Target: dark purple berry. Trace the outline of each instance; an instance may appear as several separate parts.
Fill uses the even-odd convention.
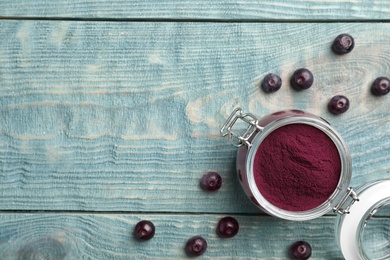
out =
[[[221,187],[222,183],[222,177],[216,172],[209,172],[205,174],[204,174],[201,179],[200,182],[201,188],[207,191],[215,191],[219,189]]]
[[[376,96],[380,96],[388,94],[390,91],[390,80],[386,77],[378,77],[373,83],[371,89],[372,94]]]
[[[144,220],[137,223],[134,229],[134,234],[137,239],[142,240],[148,240],[152,238],[154,236],[155,232],[155,228],[154,224],[150,221],[146,220]]]
[[[300,68],[294,72],[291,78],[291,84],[294,89],[298,90],[302,90],[310,88],[312,86],[314,79],[313,74],[308,69],[304,68]]]
[[[277,75],[272,73],[268,74],[263,78],[262,85],[261,85],[263,90],[268,93],[275,92],[279,90],[281,88],[282,82],[281,78]]]
[[[335,39],[332,45],[332,49],[336,54],[340,55],[345,54],[351,52],[354,47],[354,40],[352,36],[348,34],[339,34]]]
[[[309,243],[305,241],[298,241],[291,245],[289,252],[291,258],[295,260],[304,260],[309,259],[312,253],[312,249]]]
[[[224,217],[219,220],[217,227],[217,234],[221,237],[225,238],[229,238],[233,237],[238,233],[239,229],[239,224],[237,220],[235,218],[231,217]]]
[[[199,256],[206,252],[207,247],[207,243],[205,239],[203,237],[199,236],[193,236],[195,237],[191,237],[187,242],[185,248],[186,253],[190,256]]]
[[[328,104],[328,111],[336,115],[346,112],[349,108],[349,102],[348,98],[342,95],[336,95],[330,100]]]

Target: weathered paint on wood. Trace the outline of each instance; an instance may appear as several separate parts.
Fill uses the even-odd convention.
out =
[[[388,20],[390,16],[390,3],[386,1],[358,0],[351,1],[345,0],[326,0],[322,1],[304,0],[246,0],[240,1],[236,0],[212,1],[202,0],[194,1],[186,0],[144,1],[140,0],[124,1],[115,0],[111,1],[78,0],[56,1],[43,0],[31,1],[25,0],[11,1],[0,1],[0,16],[13,17],[39,17],[98,19],[193,19],[208,20],[206,19],[239,20],[251,19],[268,21],[277,20],[293,21],[298,20],[376,20]]]
[[[136,23],[48,21],[1,21],[0,44],[0,205],[3,210],[75,210],[167,212],[252,213],[258,211],[245,197],[234,174],[235,148],[219,136],[219,128],[233,108],[239,106],[259,116],[283,109],[298,108],[322,116],[332,123],[348,143],[353,159],[353,187],[369,181],[390,177],[390,143],[389,97],[375,98],[369,92],[370,85],[376,77],[389,75],[390,49],[390,24],[348,23],[335,24],[315,23],[306,24],[280,23],[250,24],[244,23]],[[297,92],[289,88],[288,80],[293,71],[300,67],[308,67],[315,76],[314,86],[307,91]],[[345,56],[335,56],[329,48],[334,37],[342,32],[352,33],[356,41],[355,51]],[[210,170],[219,171],[225,180],[222,189],[214,194],[203,192],[199,187],[198,182],[203,173]],[[326,103],[335,94],[346,94],[351,100],[351,109],[341,116],[333,116],[327,112]],[[269,96],[260,90],[259,83],[264,75],[270,71],[280,74],[284,83],[282,89]]]
[[[166,259],[182,259],[187,257],[184,251],[184,245],[189,238],[195,235],[201,235],[207,240],[208,248],[206,252],[200,259],[265,259],[270,260],[287,259],[287,249],[294,242],[300,239],[308,241],[313,247],[313,255],[311,259],[343,259],[334,238],[334,218],[324,217],[316,220],[305,222],[291,222],[269,217],[247,216],[234,216],[240,223],[240,231],[235,237],[228,239],[220,239],[214,231],[219,219],[226,215],[141,215],[71,214],[0,214],[0,259],[20,259]],[[156,226],[155,236],[147,242],[139,242],[133,238],[132,233],[135,224],[145,218],[151,220]]]
[[[307,240],[313,247],[313,259],[342,259],[334,235],[334,216],[300,223],[280,220],[260,213],[245,197],[234,174],[235,149],[219,136],[219,128],[232,109],[239,106],[259,116],[282,109],[297,108],[315,113],[329,120],[348,143],[353,160],[352,187],[378,179],[390,178],[390,140],[389,97],[375,98],[369,94],[369,85],[377,76],[389,76],[390,47],[390,23],[333,23],[339,21],[385,21],[389,19],[390,3],[383,1],[359,0],[355,1],[329,0],[319,2],[309,0],[203,1],[54,1],[40,0],[34,1],[0,1],[0,183],[0,209],[9,211],[0,214],[0,259],[52,258],[57,259],[126,259],[185,258],[184,243],[192,235],[201,234],[210,244],[204,259],[287,259],[286,250],[291,243],[299,239]],[[314,72],[315,83],[311,90],[296,92],[289,87],[288,78],[298,67],[306,67]],[[234,239],[219,239],[215,233],[215,225],[220,217],[235,213],[242,229]],[[356,41],[355,51],[345,56],[336,56],[330,52],[331,40],[342,31],[352,34]],[[130,231],[140,219],[151,219],[157,226],[156,237],[144,244],[134,240]],[[216,193],[205,193],[198,187],[199,177],[208,170],[220,171],[224,179],[223,187]],[[340,116],[332,116],[326,110],[326,103],[334,94],[346,94],[351,100],[351,110]],[[259,90],[261,78],[270,71],[281,75],[284,83],[280,91],[269,96]],[[380,222],[372,228],[375,234],[388,230],[388,225]],[[44,210],[50,213],[24,214],[16,210]],[[32,21],[27,19],[60,19],[55,21]],[[388,223],[388,212],[382,212],[383,220]],[[60,21],[76,19],[96,21]],[[99,215],[87,211],[103,211]],[[110,19],[122,22],[105,22]],[[378,244],[377,237],[371,243]]]

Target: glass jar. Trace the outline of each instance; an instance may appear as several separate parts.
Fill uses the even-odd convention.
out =
[[[221,129],[221,135],[229,138],[233,145],[239,147],[236,162],[237,174],[241,184],[246,194],[255,205],[263,211],[271,215],[288,220],[302,221],[316,218],[325,214],[333,209],[342,212],[346,210],[342,208],[342,202],[346,197],[355,195],[347,189],[351,179],[351,160],[349,152],[344,142],[341,137],[330,125],[326,120],[312,114],[299,110],[293,110],[279,111],[264,117],[259,120],[253,115],[248,113],[243,113],[241,108],[237,108],[231,114]],[[254,170],[253,171],[255,156],[261,144],[268,135],[279,128],[291,124],[305,124],[317,128],[327,135],[333,142],[340,156],[341,170],[337,186],[329,197],[321,204],[313,208],[302,211],[292,211],[283,209],[274,205],[267,200],[257,186],[255,181]],[[245,132],[241,134],[237,133],[232,127],[238,123],[245,123],[247,128]]]
[[[372,183],[366,184],[357,189],[356,193],[359,198],[359,203],[350,206],[348,214],[338,215],[336,223],[336,237],[340,248],[345,259],[350,260],[360,259],[365,260],[383,260],[390,259],[390,180],[381,180]]]

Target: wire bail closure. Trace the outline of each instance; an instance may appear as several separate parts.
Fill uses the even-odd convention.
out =
[[[258,120],[253,114],[249,113],[243,113],[241,108],[236,108],[227,119],[220,131],[221,137],[227,137],[232,144],[237,147],[241,147],[242,145],[246,145],[249,149],[252,145],[250,140],[255,133],[264,129],[258,125]],[[238,118],[248,124],[246,131],[242,135],[232,130],[232,129]]]
[[[342,215],[351,213],[350,212],[349,209],[355,202],[359,201],[359,199],[356,192],[350,187],[351,188],[348,188],[347,192],[340,202],[339,202],[337,206],[334,207],[333,211]],[[350,199],[351,199],[345,208],[344,205],[350,197]]]

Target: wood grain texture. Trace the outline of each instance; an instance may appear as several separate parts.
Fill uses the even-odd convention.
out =
[[[263,259],[272,260],[287,259],[287,249],[294,242],[300,239],[308,241],[313,247],[313,254],[311,259],[319,259],[334,260],[342,258],[334,237],[334,218],[323,218],[306,222],[289,222],[269,217],[247,216],[235,216],[240,225],[239,233],[231,239],[220,239],[214,231],[219,219],[225,215],[121,215],[35,214],[0,214],[0,259],[20,259],[185,259],[184,245],[189,238],[195,235],[201,235],[207,240],[208,248],[206,252],[200,259]],[[156,225],[156,234],[152,239],[146,242],[139,242],[133,238],[132,233],[135,224],[145,218],[150,220]]]
[[[99,18],[104,19],[198,19],[205,20],[209,19],[236,20],[250,19],[261,20],[318,20],[388,20],[390,16],[390,3],[386,1],[358,0],[353,1],[341,0],[328,0],[324,1],[306,0],[250,0],[240,1],[236,0],[212,1],[203,0],[193,1],[188,0],[150,1],[135,0],[129,1],[121,1],[117,0],[111,1],[77,0],[56,1],[40,0],[32,2],[27,0],[11,1],[0,1],[0,17],[51,17],[93,19]]]
[[[389,97],[376,98],[369,94],[369,86],[376,77],[389,74],[390,54],[390,24],[262,23],[139,23],[47,21],[3,21],[1,22],[0,63],[0,203],[2,210],[87,210],[112,211],[245,213],[258,211],[248,200],[240,188],[234,172],[235,148],[219,136],[219,128],[233,108],[240,106],[258,116],[269,114],[278,110],[295,108],[309,111],[329,120],[345,139],[353,157],[353,172],[352,185],[357,186],[366,182],[390,177],[390,140]],[[307,91],[297,92],[289,88],[288,80],[293,71],[300,67],[308,67],[315,76],[314,86]],[[335,36],[342,32],[347,32],[355,36],[356,46],[353,52],[345,56],[335,56],[329,48]],[[224,179],[223,187],[215,194],[205,193],[199,187],[198,182],[203,173],[210,170],[219,171]],[[335,94],[346,94],[351,100],[351,109],[341,116],[333,116],[327,112],[326,103]],[[280,74],[284,83],[281,90],[271,95],[264,94],[259,87],[262,77],[269,72]]]

